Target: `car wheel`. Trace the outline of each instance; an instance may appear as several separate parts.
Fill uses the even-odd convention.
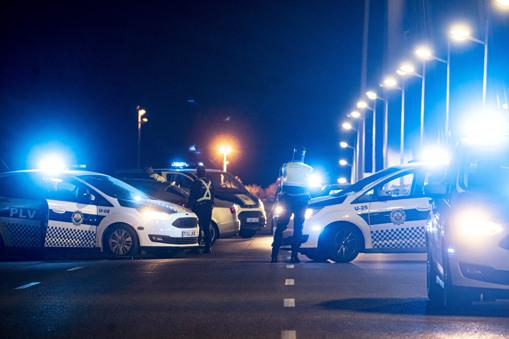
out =
[[[445,302],[445,298],[444,289],[436,282],[437,273],[429,252],[428,251],[427,260],[427,292],[430,304],[433,307],[444,307],[446,303]]]
[[[247,230],[240,230],[239,235],[241,236],[239,237],[246,238],[250,238],[254,236],[256,232],[257,231]]]
[[[220,234],[217,226],[213,223],[210,224],[211,242],[212,246],[219,237],[220,237]]]
[[[125,225],[117,225],[111,227],[108,229],[104,239],[104,246],[106,253],[113,257],[125,257],[134,256],[139,253],[139,243],[137,235],[129,226]]]
[[[353,261],[358,255],[363,246],[362,237],[358,229],[352,226],[346,225],[332,229],[328,237],[327,243],[329,258],[337,262],[345,263]]]

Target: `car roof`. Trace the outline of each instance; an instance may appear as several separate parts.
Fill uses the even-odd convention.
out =
[[[0,173],[0,175],[7,175],[21,173],[46,173],[51,175],[55,175],[55,176],[64,174],[67,175],[73,175],[77,176],[84,175],[92,175],[109,176],[106,174],[96,172],[80,170],[66,170],[55,172],[56,173],[50,172],[45,172],[44,170],[36,169],[28,169],[26,170],[20,170],[4,172]]]
[[[197,169],[193,168],[181,168],[183,169],[177,168],[158,168],[153,170],[158,171],[171,171],[189,173],[195,173]],[[206,169],[206,172],[209,173],[228,173],[217,169]]]

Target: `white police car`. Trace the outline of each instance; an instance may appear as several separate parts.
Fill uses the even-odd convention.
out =
[[[473,145],[463,145],[454,153],[456,157],[446,173],[438,175],[430,175],[424,188],[425,193],[433,197],[433,208],[427,230],[427,277],[428,295],[432,305],[442,307],[466,305],[474,301],[497,299],[509,299],[509,155],[507,151],[502,151],[491,145],[487,147],[480,147]]]
[[[359,181],[337,194],[330,196],[311,199],[303,229],[303,242],[301,248],[301,252],[314,260],[322,260],[331,259],[337,262],[349,262],[355,259],[360,252],[402,252],[425,251],[425,227],[431,207],[429,198],[423,195],[422,188],[424,177],[423,167],[418,164],[409,164],[385,169]]]
[[[198,246],[198,233],[197,218],[195,214],[173,204],[151,199],[139,190],[115,178],[102,174],[84,171],[63,171],[56,174],[42,171],[17,171],[0,174],[0,245],[11,247],[37,246],[49,248],[59,247],[72,248],[99,248],[113,256],[129,256],[136,255],[141,247],[161,247],[165,248],[192,247]]]

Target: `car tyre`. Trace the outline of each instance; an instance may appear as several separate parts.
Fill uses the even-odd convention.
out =
[[[430,253],[428,251],[427,260],[427,292],[429,300],[430,305],[434,308],[444,307],[446,305],[444,289],[436,282],[437,273],[432,261]]]
[[[257,231],[249,230],[240,230],[239,232],[239,236],[243,238],[250,238],[254,236],[256,232]]]
[[[132,228],[127,225],[121,224],[111,226],[108,228],[104,237],[104,249],[108,256],[113,257],[130,257],[135,256],[139,254],[139,242],[138,237],[136,233]]]
[[[219,237],[220,239],[220,235],[219,230],[216,224],[215,223],[211,223],[210,225],[211,239],[211,244],[214,245],[214,244]]]
[[[356,227],[349,225],[341,225],[341,226],[332,228],[327,232],[325,234],[326,239],[325,243],[326,249],[323,253],[328,253],[328,257],[337,263],[345,263],[353,261],[359,254],[363,247],[363,238],[361,233]]]

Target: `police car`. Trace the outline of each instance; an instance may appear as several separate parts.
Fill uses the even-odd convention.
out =
[[[424,188],[425,192],[433,197],[433,208],[427,228],[427,277],[428,295],[432,305],[443,307],[466,305],[474,301],[502,298],[509,298],[509,153],[493,146],[485,147],[463,144],[454,152],[456,156],[446,173],[430,175]]]
[[[423,195],[422,188],[424,177],[424,167],[419,164],[410,164],[400,166],[390,167],[361,180],[342,191],[331,196],[311,199],[309,204],[303,229],[303,242],[301,248],[301,252],[310,258],[319,261],[329,259],[339,262],[349,262],[355,259],[360,252],[409,252],[425,250],[425,227],[431,207],[429,198]]]
[[[115,178],[102,174],[84,171],[66,171],[55,173],[34,170],[10,172],[0,174],[0,246],[24,248],[30,247],[99,248],[111,256],[135,256],[142,247],[180,248],[198,246],[198,228],[196,215],[176,205],[152,199],[137,189]]]

